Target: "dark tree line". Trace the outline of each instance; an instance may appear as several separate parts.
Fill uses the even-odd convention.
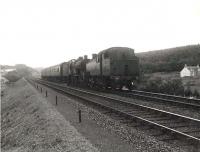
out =
[[[141,53],[135,55],[139,57],[141,70],[144,73],[165,72],[181,71],[185,64],[190,65],[195,65],[195,67],[198,63],[200,66],[200,45],[193,45],[191,46],[180,47],[163,50],[154,51]]]

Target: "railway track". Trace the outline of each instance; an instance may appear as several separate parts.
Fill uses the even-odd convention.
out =
[[[161,103],[178,106],[179,107],[188,108],[192,108],[194,110],[200,110],[200,99],[192,99],[184,97],[171,95],[164,94],[158,93],[148,92],[136,90],[128,91],[123,90],[125,91],[106,90],[101,90],[102,92],[116,94],[121,96],[126,97],[137,99],[145,100],[147,101],[151,101],[159,103]]]
[[[166,94],[158,93],[149,92],[137,90],[133,90],[130,92],[137,93],[145,95],[153,96],[167,99],[171,99],[173,100],[175,99],[180,101],[192,103],[196,104],[200,104],[200,99],[189,98],[180,96]]]
[[[91,104],[103,109],[106,110],[105,113],[113,114],[117,114],[118,116],[126,121],[129,120],[135,122],[139,122],[140,124],[148,126],[149,129],[153,129],[158,131],[153,136],[157,137],[163,141],[167,141],[180,140],[196,147],[196,149],[200,149],[200,120],[168,112],[154,108],[149,107],[114,98],[103,95],[101,95],[80,89],[75,88],[66,86],[58,85],[60,84],[38,80],[34,82],[36,82],[51,88],[62,93],[78,98],[89,104]]]
[[[195,108],[200,108],[200,99],[192,99],[184,97],[172,95],[170,95],[159,93],[148,92],[136,90],[132,90],[130,94],[137,95],[142,95],[147,98],[154,99],[152,100],[157,100],[161,101],[174,103],[179,104],[181,104],[185,106],[189,106]]]

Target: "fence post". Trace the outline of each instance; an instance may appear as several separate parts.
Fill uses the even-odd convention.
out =
[[[41,88],[41,94],[42,92],[42,86]]]
[[[80,124],[82,120],[81,117],[81,110],[80,109],[78,110],[79,116],[79,122]]]
[[[56,97],[56,106],[57,104],[57,95]]]
[[[46,98],[47,96],[47,89],[46,91]]]

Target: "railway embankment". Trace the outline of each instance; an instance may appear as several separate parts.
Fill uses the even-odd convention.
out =
[[[5,88],[3,97],[1,99],[1,150],[4,151],[26,152],[29,151],[46,151],[50,152],[63,151],[86,151],[97,152],[98,150],[69,123],[55,108],[55,107],[48,103],[46,99],[38,95],[39,93],[28,84],[25,79],[21,79],[15,83],[10,84]]]

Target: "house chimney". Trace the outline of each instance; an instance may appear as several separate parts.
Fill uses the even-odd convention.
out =
[[[92,59],[95,59],[97,56],[97,54],[92,54]]]

